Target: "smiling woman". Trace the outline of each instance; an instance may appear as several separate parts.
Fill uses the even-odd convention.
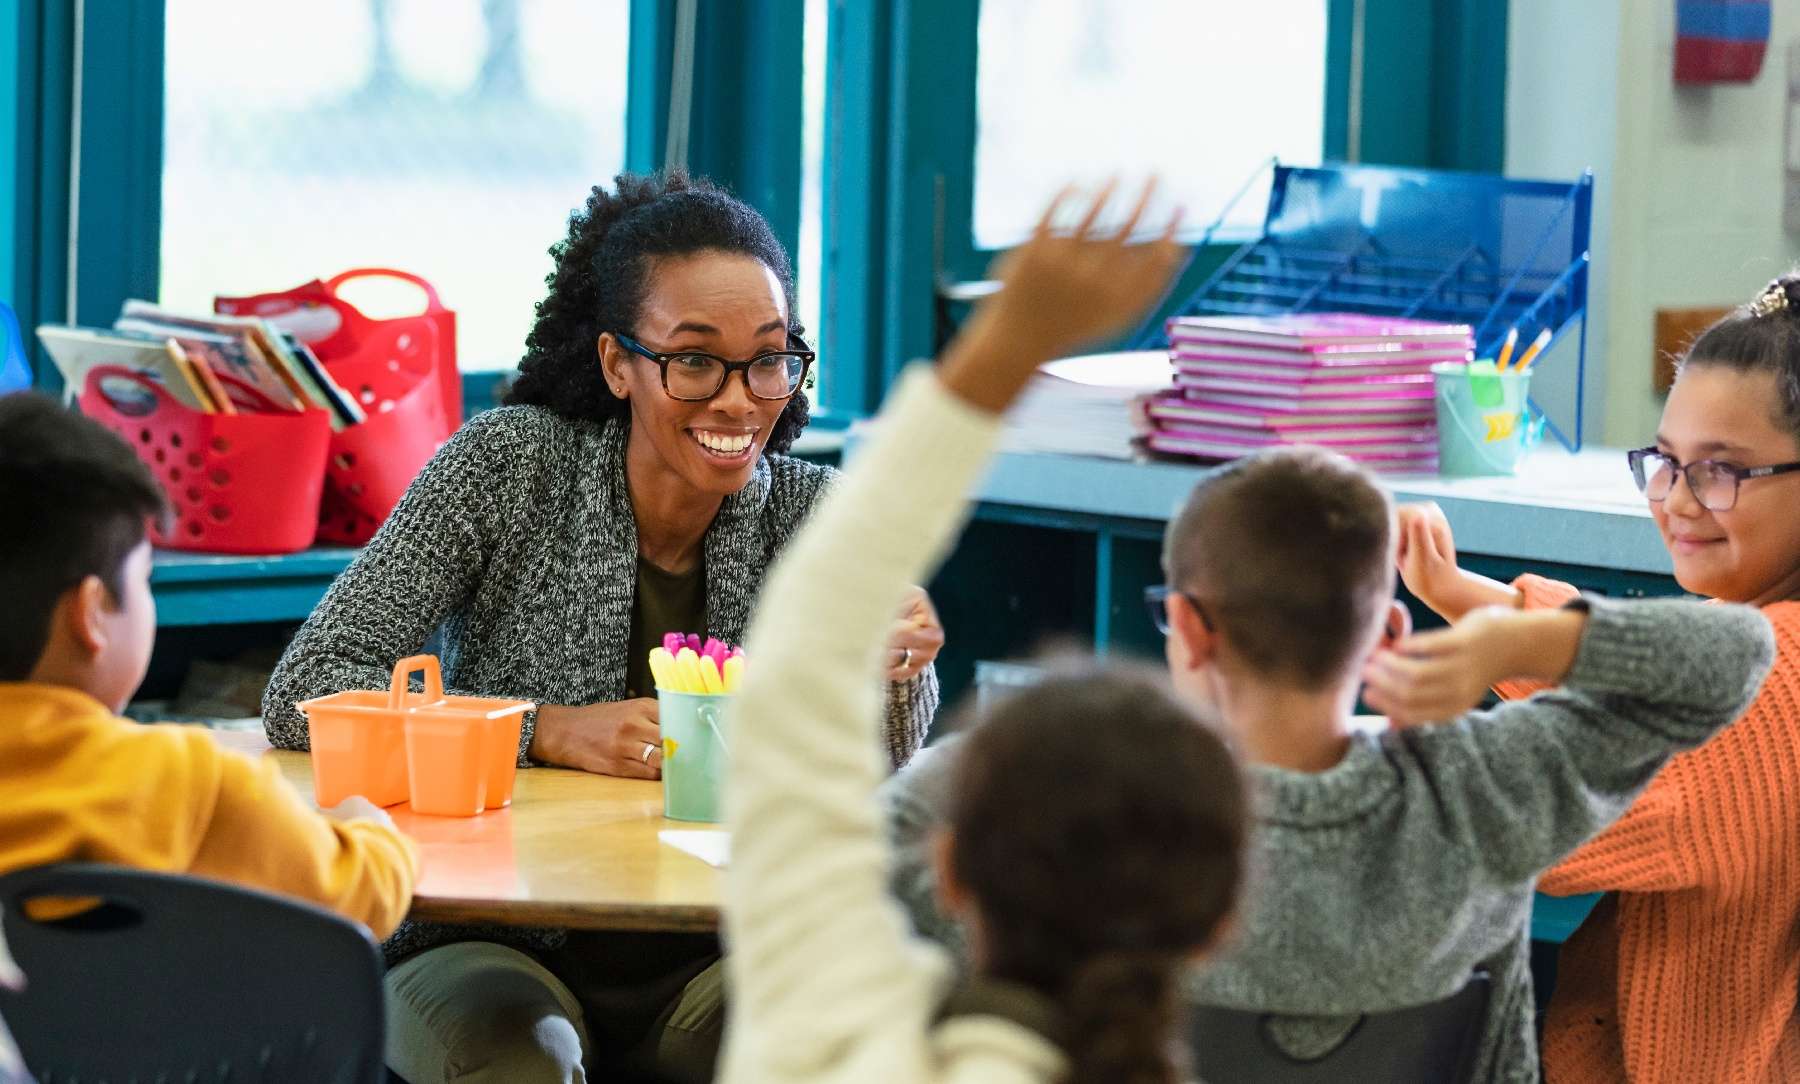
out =
[[[551,763],[610,775],[657,778],[662,748],[648,652],[674,629],[740,642],[764,577],[834,474],[785,454],[809,420],[804,380],[813,359],[792,316],[793,282],[787,255],[759,214],[709,182],[675,175],[621,176],[612,191],[597,186],[551,252],[555,265],[507,405],[471,419],[428,464],[373,541],[335,584],[284,654],[264,697],[265,728],[275,746],[305,749],[309,739],[296,702],[343,689],[384,687],[392,664],[441,634],[446,690],[530,700],[541,705],[522,730],[520,763]],[[690,946],[664,961],[619,960],[584,937],[553,931],[477,931],[407,925],[388,943],[390,1015],[394,1069],[410,1081],[441,1079],[463,1056],[510,1069],[492,1079],[538,1079],[531,1066],[602,1065],[638,1046],[661,1055],[715,1041],[717,986],[683,987],[716,953],[716,946]],[[886,748],[897,767],[920,746],[938,702],[934,661],[944,635],[922,591],[895,617],[886,692]],[[710,1021],[670,1041],[656,1021],[677,997],[688,1010],[668,1019]],[[449,1034],[432,1029],[447,1020],[498,1022]],[[507,1027],[521,1015],[555,1017],[551,1025]],[[705,1071],[656,1066],[662,1076],[705,1076]],[[536,950],[535,959],[477,937]],[[608,1005],[602,1020],[582,1003]]]

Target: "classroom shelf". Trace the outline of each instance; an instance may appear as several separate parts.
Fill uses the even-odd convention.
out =
[[[1090,644],[1101,652],[1158,657],[1162,643],[1142,611],[1142,588],[1162,581],[1160,553],[1163,525],[1209,468],[1198,465],[1002,452],[973,494],[978,506],[972,523],[931,588],[950,637],[937,665],[947,703],[972,687],[976,662],[1021,657],[1054,640]],[[1555,446],[1538,448],[1514,477],[1462,479],[1399,475],[1384,479],[1397,501],[1436,500],[1452,524],[1465,568],[1504,580],[1531,570],[1604,594],[1629,597],[1679,593],[1665,549],[1616,449],[1588,448],[1574,454]],[[1434,618],[1400,591],[1421,626],[1434,623]],[[860,436],[853,435],[848,451],[852,458]]]
[[[299,622],[309,615],[336,576],[345,569],[360,551],[354,548],[321,547],[283,556],[237,556],[158,550],[154,554],[150,581],[158,612],[158,627],[196,626],[287,621]]]

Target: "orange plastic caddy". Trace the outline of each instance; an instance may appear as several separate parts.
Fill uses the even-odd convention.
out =
[[[420,654],[397,662],[387,691],[346,691],[298,704],[308,722],[317,802],[326,808],[356,794],[384,807],[410,801],[415,813],[448,816],[470,816],[511,803],[523,714],[536,706],[528,701],[444,695],[438,658]],[[415,672],[424,673],[424,693],[410,693],[407,680]]]

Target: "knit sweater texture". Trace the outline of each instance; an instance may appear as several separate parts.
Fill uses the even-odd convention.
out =
[[[1756,698],[1734,722],[1699,748],[1674,756],[1622,817],[1544,875],[1539,887],[1556,894],[1610,893],[1563,948],[1544,1038],[1545,1073],[1552,1084],[1631,1080],[1635,1084],[1765,1084],[1800,1081],[1800,758],[1800,602],[1780,602],[1761,608],[1775,631],[1777,660]],[[1517,581],[1528,606],[1555,606],[1575,593],[1570,586],[1532,576]]]
[[[628,422],[576,421],[531,405],[485,411],[465,424],[424,468],[374,539],[336,581],[290,644],[272,676],[263,703],[266,734],[277,748],[308,749],[308,731],[296,703],[343,690],[387,688],[394,663],[438,638],[447,692],[578,706],[623,699],[638,557],[636,525],[624,469]],[[705,635],[740,643],[767,571],[837,473],[828,468],[772,453],[763,457],[745,488],[725,499],[703,542],[707,609]],[[903,764],[922,742],[939,700],[935,671],[929,667],[909,681],[886,684],[883,736],[890,765]],[[479,937],[530,948],[548,948],[562,939],[558,931],[426,927],[408,922],[387,946],[391,960],[448,940]],[[520,744],[520,765],[526,765],[535,720],[528,716]]]
[[[1494,983],[1472,1080],[1479,1082],[1532,1082],[1539,1078],[1527,945],[1530,904],[1537,876],[1618,815],[1674,751],[1696,745],[1731,720],[1752,697],[1773,655],[1768,623],[1752,609],[1676,601],[1616,603],[1595,597],[1575,664],[1560,688],[1441,724],[1354,736],[1342,762],[1319,774],[1252,765],[1257,817],[1252,853],[1253,880],[1236,937],[1216,958],[1195,970],[1186,992],[1195,1003],[1276,1014],[1273,1034],[1291,1054],[1313,1057],[1335,1048],[1361,1015],[1405,1008],[1448,997],[1479,967]],[[932,825],[942,820],[955,747],[945,743],[889,782],[884,795],[897,857],[892,882],[922,932],[955,942],[932,901],[928,842]]]

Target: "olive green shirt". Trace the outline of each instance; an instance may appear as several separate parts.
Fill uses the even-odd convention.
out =
[[[656,687],[649,665],[649,651],[661,645],[667,632],[696,633],[705,638],[706,583],[704,562],[697,562],[692,569],[681,573],[668,573],[639,554],[626,671],[626,698],[655,697]]]

